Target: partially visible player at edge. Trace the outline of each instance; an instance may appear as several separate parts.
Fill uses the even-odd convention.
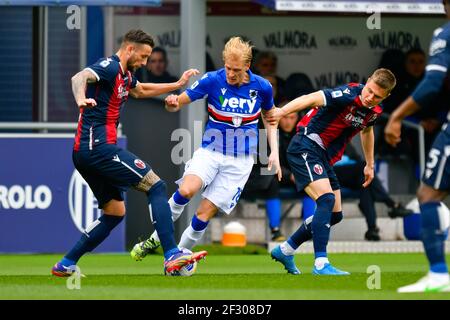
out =
[[[205,251],[191,254],[181,251],[176,244],[174,237],[174,229],[169,206],[167,202],[166,184],[149,166],[135,155],[116,146],[117,138],[117,128],[121,111],[130,94],[136,98],[147,98],[179,89],[187,83],[190,77],[199,73],[196,69],[187,70],[177,82],[160,84],[140,83],[134,78],[133,73],[138,67],[145,66],[154,46],[153,38],[141,30],[130,30],[124,37],[119,50],[114,56],[101,59],[72,77],[72,89],[80,113],[73,151],[73,160],[75,167],[87,182],[98,201],[99,208],[103,209],[103,215],[89,226],[76,244],[52,269],[52,275],[64,277],[74,272],[74,267],[82,256],[96,248],[122,220],[125,214],[124,193],[130,186],[147,194],[151,220],[161,239],[165,259],[164,264],[165,270],[170,273],[198,260],[206,255]]]
[[[396,79],[392,72],[386,69],[378,69],[369,78],[366,84],[352,83],[333,89],[326,89],[296,98],[269,116],[268,121],[276,124],[283,116],[309,108],[312,108],[298,124],[298,132],[292,139],[287,151],[287,158],[292,169],[298,191],[304,190],[310,197],[316,201],[317,208],[313,216],[305,220],[298,230],[292,234],[288,240],[274,248],[271,253],[272,258],[282,263],[287,271],[292,274],[300,274],[300,270],[296,266],[294,260],[294,252],[303,242],[312,239],[315,253],[315,260],[312,273],[318,275],[346,275],[350,273],[338,269],[331,265],[327,257],[327,245],[329,240],[330,228],[341,221],[343,217],[339,182],[332,166],[336,162],[340,160],[349,141],[359,132],[366,163],[364,171],[365,180],[362,185],[366,188],[374,178],[374,142],[373,125],[382,112],[380,104],[388,96],[396,84]]]
[[[429,273],[416,283],[398,288],[398,293],[421,292],[450,292],[450,283],[448,269],[446,264],[444,242],[448,233],[450,219],[447,209],[441,205],[441,201],[445,199],[450,189],[450,127],[447,123],[450,118],[450,113],[447,114],[447,122],[442,128],[442,130],[436,138],[429,153],[421,184],[417,192],[417,196],[420,204],[421,218],[421,236],[427,258],[429,262]],[[449,81],[450,53],[450,22],[447,23],[434,31],[429,53],[429,58],[425,76],[414,91],[392,114],[385,129],[385,138],[388,143],[395,146],[400,142],[401,122],[404,118],[433,103],[444,104],[448,99],[450,94]],[[450,0],[443,1],[447,19],[450,19]],[[446,104],[444,108],[450,108]],[[443,95],[447,98],[442,100]],[[439,98],[438,103],[435,98]]]
[[[202,147],[195,151],[192,158],[186,165],[184,174],[179,183],[179,188],[172,196],[169,201],[174,221],[179,218],[191,198],[201,190],[203,198],[191,222],[182,234],[179,246],[191,249],[201,239],[207,228],[209,222],[219,210],[229,215],[235,207],[251,172],[254,162],[253,156],[257,153],[258,133],[258,123],[261,116],[266,129],[271,151],[268,163],[268,169],[275,168],[274,172],[281,179],[276,132],[276,127],[268,124],[265,118],[275,110],[271,85],[267,80],[250,72],[250,65],[252,58],[252,46],[238,37],[233,37],[226,43],[222,53],[224,68],[206,74],[180,95],[171,95],[166,98],[166,107],[169,111],[176,112],[193,101],[207,97],[209,117],[202,140]],[[131,253],[132,258],[139,261],[159,245],[159,232],[154,232],[149,239],[135,245]]]

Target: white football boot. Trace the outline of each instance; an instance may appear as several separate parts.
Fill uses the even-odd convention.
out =
[[[448,274],[444,275],[438,275],[434,273],[429,272],[426,276],[422,278],[418,281],[416,283],[398,288],[397,291],[399,293],[407,293],[428,292],[450,292],[450,282]]]

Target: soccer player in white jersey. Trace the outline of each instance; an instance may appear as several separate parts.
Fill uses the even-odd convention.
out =
[[[178,181],[179,187],[169,200],[173,221],[177,220],[192,197],[203,189],[202,200],[191,222],[182,235],[179,246],[190,249],[201,239],[206,230],[209,221],[220,210],[228,214],[234,209],[250,174],[254,161],[258,140],[258,122],[261,114],[267,133],[271,153],[269,157],[268,170],[274,168],[275,172],[281,180],[276,131],[276,126],[272,126],[264,119],[274,111],[272,88],[268,81],[250,71],[250,65],[252,58],[252,46],[238,37],[233,37],[227,42],[223,51],[224,68],[206,74],[189,89],[179,95],[171,95],[166,98],[166,109],[174,113],[191,102],[207,96],[209,120],[206,125],[201,148],[195,151],[192,158],[186,165],[183,177]],[[140,260],[152,250],[160,246],[156,230],[150,238],[135,245],[130,255],[136,260]]]

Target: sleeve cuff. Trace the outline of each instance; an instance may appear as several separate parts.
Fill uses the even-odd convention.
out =
[[[100,77],[98,75],[93,69],[89,68],[85,68],[84,70],[87,70],[94,74],[97,79],[97,81],[100,81]]]

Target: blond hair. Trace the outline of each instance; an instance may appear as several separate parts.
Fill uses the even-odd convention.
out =
[[[223,61],[228,57],[238,58],[243,60],[245,64],[250,64],[252,60],[252,50],[253,46],[248,42],[244,41],[241,37],[231,37],[225,45],[222,55]]]
[[[374,71],[374,73],[368,78],[370,79],[376,83],[377,85],[383,89],[388,90],[386,91],[391,92],[396,85],[396,77],[389,69],[381,68]]]

